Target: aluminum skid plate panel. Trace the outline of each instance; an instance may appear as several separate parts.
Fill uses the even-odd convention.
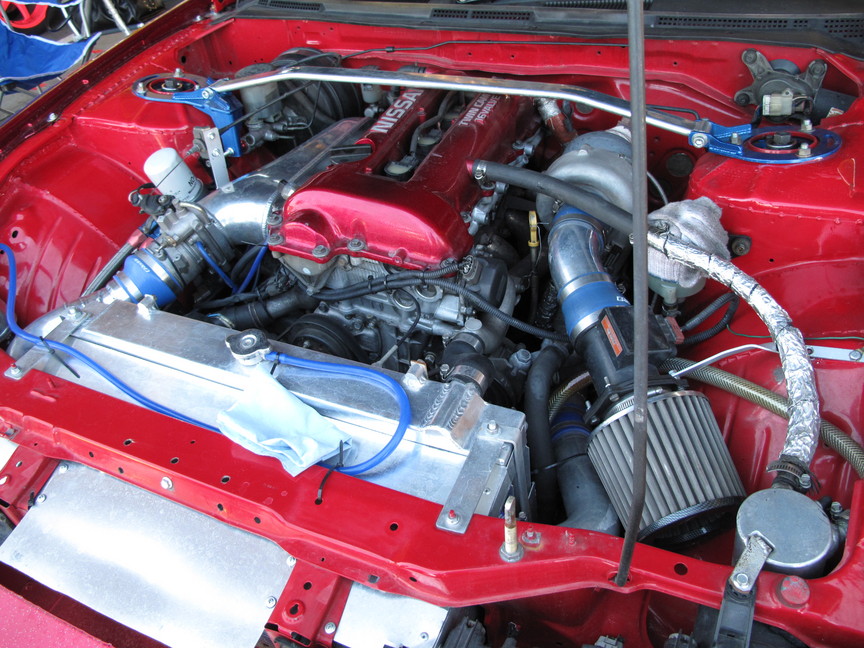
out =
[[[276,602],[288,581],[294,562],[287,552],[271,541],[230,526],[80,464],[62,463],[36,499],[33,507],[0,548],[0,560],[49,587],[67,595],[109,617],[171,647],[206,646],[217,648],[247,648],[256,644]]]

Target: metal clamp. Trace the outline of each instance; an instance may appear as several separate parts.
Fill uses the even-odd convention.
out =
[[[738,592],[744,594],[750,593],[754,589],[757,578],[774,548],[768,540],[758,533],[754,532],[747,539],[746,545],[734,568],[728,583]]]
[[[760,534],[754,533],[749,536],[744,550],[739,558],[725,587],[721,606],[714,631],[711,648],[749,648],[755,609],[755,586],[758,576],[768,557],[773,551],[773,546]]]

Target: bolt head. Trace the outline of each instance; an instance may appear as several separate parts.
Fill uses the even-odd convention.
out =
[[[740,572],[734,575],[733,580],[735,584],[741,587],[747,587],[750,583],[750,579],[748,575]]]
[[[277,602],[277,598],[273,596],[271,596],[267,598],[266,604],[268,608],[274,608]]]
[[[214,94],[212,90],[206,89],[204,90],[203,90],[201,94],[202,98],[206,99],[210,99],[213,95]]]
[[[14,376],[18,376],[22,375],[23,371],[20,367],[16,365],[12,365],[8,370],[10,375]]]
[[[334,634],[337,628],[336,624],[332,622],[329,622],[325,624],[324,629],[325,634],[329,635]]]
[[[797,608],[803,606],[809,601],[810,595],[810,589],[807,581],[800,577],[796,576],[786,576],[777,587],[777,594],[780,602],[789,607]]]
[[[165,476],[160,479],[160,484],[163,489],[169,490],[173,490],[174,486],[171,478]]]
[[[59,119],[59,115],[53,112],[48,115],[47,120],[49,123],[53,123]]]
[[[861,360],[864,355],[861,350],[857,349],[850,351],[849,356],[850,360],[857,361]]]
[[[324,258],[330,253],[330,249],[326,246],[322,244],[314,247],[312,251],[312,255],[317,258]]]
[[[296,558],[293,556],[291,556],[290,555],[286,558],[286,562],[289,567],[293,567],[296,563]]]
[[[703,148],[707,146],[708,142],[708,137],[704,134],[698,133],[691,136],[691,143],[694,147],[699,148]]]
[[[67,472],[69,467],[67,463],[61,463],[58,467],[58,472],[62,474],[63,473]]]
[[[495,434],[499,433],[500,429],[499,424],[495,421],[489,421],[487,424],[487,431],[491,434]]]
[[[44,494],[40,494],[35,500],[37,504],[45,503],[43,502],[47,500],[47,496]]]
[[[460,521],[460,517],[455,510],[450,510],[447,516],[446,523],[451,526],[457,525]]]

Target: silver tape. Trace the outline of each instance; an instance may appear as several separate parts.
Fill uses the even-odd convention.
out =
[[[814,372],[801,332],[794,327],[788,314],[756,280],[726,260],[702,251],[664,234],[649,232],[648,237],[649,246],[660,251],[670,259],[692,268],[701,270],[711,278],[730,288],[749,304],[766,325],[777,347],[785,377],[790,406],[787,435],[782,454],[792,457],[809,466],[819,438],[820,415]]]

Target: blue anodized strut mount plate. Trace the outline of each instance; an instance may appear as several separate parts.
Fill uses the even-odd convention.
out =
[[[209,116],[220,132],[226,156],[239,156],[242,152],[237,121],[242,113],[242,105],[237,98],[230,94],[221,94],[211,89],[212,80],[197,75],[182,73],[165,73],[148,76],[138,80],[133,86],[133,93],[146,100],[170,103],[178,103],[192,106]]]
[[[766,164],[801,164],[825,159],[839,150],[842,141],[839,135],[825,129],[801,126],[781,125],[756,128],[749,124],[727,127],[720,126],[705,120],[699,122],[696,129],[689,136],[690,144],[698,148],[704,148],[713,153],[750,162]]]

